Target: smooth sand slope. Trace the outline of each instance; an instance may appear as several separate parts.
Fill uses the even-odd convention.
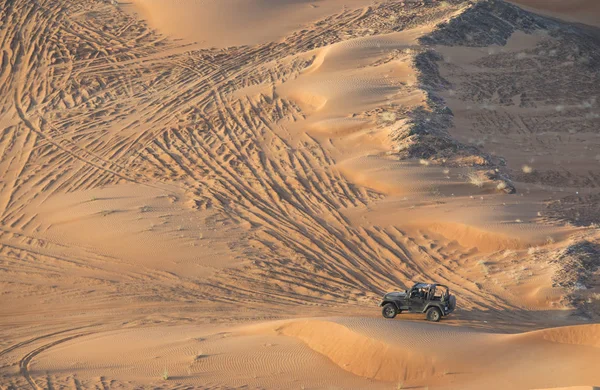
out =
[[[276,388],[589,388],[599,385],[600,253],[600,136],[600,33],[595,28],[537,15],[504,1],[189,1],[136,0],[133,4],[99,0],[0,1],[0,389]],[[424,323],[422,315],[404,313],[391,322],[381,319],[377,303],[384,292],[409,288],[416,280],[446,283],[458,299],[458,310],[439,324]],[[573,1],[571,9],[559,4],[552,11],[579,16],[584,6]]]
[[[561,18],[570,21],[588,24],[595,26],[600,26],[600,3],[593,0],[574,0],[570,1],[558,0],[512,0],[513,3],[520,5],[549,16]]]
[[[136,12],[154,27],[174,37],[196,43],[204,47],[223,47],[264,43],[278,40],[297,30],[302,30],[309,23],[338,13],[346,9],[357,9],[369,4],[369,0],[322,0],[318,1],[298,0],[209,0],[205,1],[187,0],[170,1],[166,0],[133,0],[134,7],[125,10]]]

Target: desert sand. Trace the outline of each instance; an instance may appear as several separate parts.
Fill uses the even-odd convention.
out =
[[[0,389],[336,389],[592,389],[600,384],[600,57],[597,1],[330,0],[315,1],[267,0],[138,0],[132,1],[14,0],[0,5]],[[383,293],[407,289],[416,281],[446,283],[458,300],[457,310],[437,324],[425,321],[424,315],[403,313],[393,320],[382,319],[378,303]]]
[[[510,0],[515,4],[517,4],[538,13],[572,22],[587,24],[595,26],[600,26],[600,5],[597,1],[583,0],[573,0],[569,1],[553,0]]]

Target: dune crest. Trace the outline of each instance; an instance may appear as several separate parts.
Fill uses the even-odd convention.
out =
[[[325,356],[341,368],[354,374],[363,377],[386,381],[393,381],[423,379],[434,375],[439,368],[434,366],[432,358],[422,351],[408,349],[404,349],[397,345],[390,345],[378,340],[364,336],[334,322],[311,320],[308,321],[294,322],[276,328],[278,334],[297,338],[302,341],[313,350]]]
[[[596,374],[588,371],[594,367],[598,344],[598,325],[585,325],[550,329],[510,335],[481,332],[465,328],[446,328],[438,325],[395,322],[364,318],[293,320],[273,328],[277,334],[296,338],[343,369],[361,377],[399,383],[409,383],[417,386],[425,384],[443,387],[468,389],[477,388],[485,383],[486,388],[501,389],[507,386],[516,389],[526,389],[542,387],[552,383],[559,385],[569,381],[560,374],[573,370],[578,371],[580,383],[594,383],[598,378]],[[543,354],[545,365],[536,365],[525,357],[530,354]],[[568,363],[563,360],[564,353],[570,353]],[[560,369],[556,368],[557,363],[564,365]],[[499,355],[507,359],[499,362]],[[473,375],[474,371],[478,373],[476,381]]]
[[[532,332],[524,334],[523,337],[541,338],[552,342],[588,346],[600,348],[600,324],[594,324],[590,325],[582,325],[566,327],[547,329]]]

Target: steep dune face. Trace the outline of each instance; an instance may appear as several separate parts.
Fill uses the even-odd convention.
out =
[[[288,324],[276,329],[279,334],[296,338],[300,340],[313,350],[330,359],[333,363],[358,376],[390,382],[394,381],[419,379],[433,375],[438,367],[433,366],[433,358],[414,349],[386,343],[352,331],[344,326],[331,322],[307,321]]]
[[[521,380],[529,386],[594,384],[595,327],[512,337],[404,323],[338,319],[261,325],[262,331],[243,328],[244,342],[227,338],[224,323],[261,322],[293,316],[376,315],[379,294],[423,280],[446,283],[461,300],[453,324],[518,331],[598,319],[598,189],[597,155],[599,43],[595,31],[533,14],[502,1],[319,1],[138,2],[150,23],[132,14],[129,5],[108,1],[5,1],[0,8],[0,307],[0,385],[10,388],[81,387],[118,387],[174,387],[157,379],[172,357],[172,379],[187,386],[296,388],[302,380],[308,387],[389,388],[390,381],[410,380],[417,385],[445,385],[447,372],[472,373],[452,375],[458,388]],[[575,353],[582,358],[560,367],[560,357]],[[421,353],[432,341],[441,347],[432,356]],[[207,355],[194,351],[208,335]],[[547,367],[529,356],[551,356]],[[174,325],[190,325],[179,340]],[[453,367],[452,355],[464,345],[464,350]],[[499,355],[507,357],[499,367],[491,363]],[[238,12],[222,14],[233,3]],[[515,355],[520,347],[532,355]]]

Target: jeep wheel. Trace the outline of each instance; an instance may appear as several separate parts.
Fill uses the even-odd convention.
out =
[[[389,303],[385,305],[384,306],[382,310],[383,317],[390,319],[394,318],[397,314],[397,310],[394,304],[390,303]]]
[[[428,309],[426,314],[429,321],[438,322],[441,318],[441,312],[438,308],[434,307]]]

